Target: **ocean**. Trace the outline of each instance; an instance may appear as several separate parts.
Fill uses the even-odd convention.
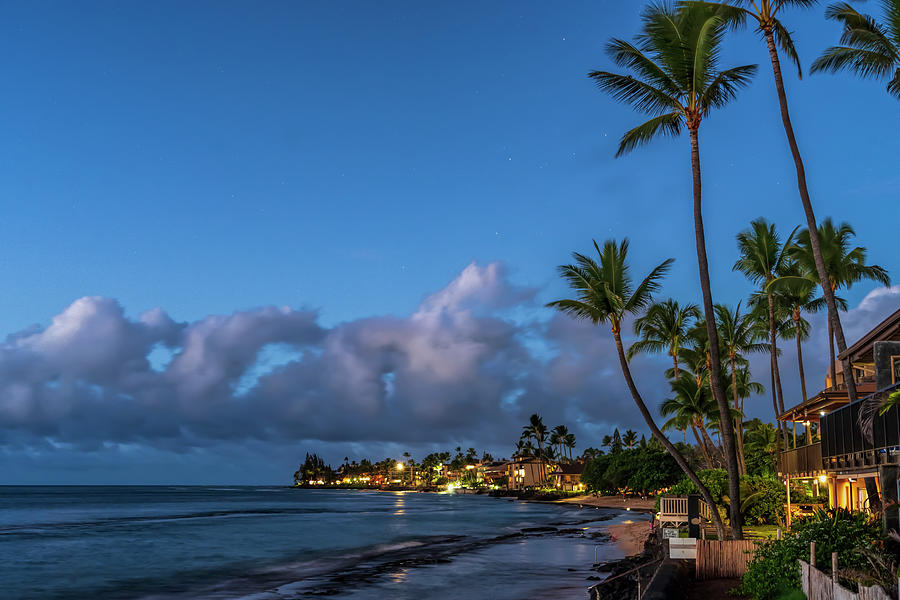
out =
[[[281,600],[329,595],[360,600],[482,598],[518,600],[542,598],[584,600],[593,562],[622,558],[622,552],[601,533],[605,526],[631,518],[620,511],[515,501],[488,496],[340,490],[302,490],[283,487],[99,486],[0,486],[0,598],[7,600],[58,599],[117,599],[167,600],[210,599]]]

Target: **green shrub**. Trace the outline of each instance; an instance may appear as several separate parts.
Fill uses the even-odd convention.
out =
[[[810,541],[816,541],[817,567],[821,570],[830,572],[830,557],[833,551],[838,553],[840,568],[865,570],[869,563],[865,554],[881,544],[880,523],[864,514],[851,512],[844,509],[821,510],[811,517],[797,521],[784,539],[771,541],[760,546],[755,555],[748,564],[748,569],[739,588],[740,592],[759,600],[767,600],[779,597],[800,587],[800,571],[798,559],[809,560]]]

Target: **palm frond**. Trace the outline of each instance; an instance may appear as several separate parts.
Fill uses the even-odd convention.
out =
[[[602,71],[593,71],[587,75],[595,81],[601,90],[611,95],[614,99],[631,105],[636,109],[647,114],[658,115],[679,108],[677,100],[662,90],[646,82],[637,79],[629,75],[623,75]]]
[[[800,60],[794,44],[791,32],[784,27],[780,20],[776,20],[773,29],[773,36],[776,43],[784,55],[796,66],[798,74],[798,78],[802,79],[803,74]]]
[[[653,269],[641,282],[635,289],[624,307],[627,312],[635,312],[647,306],[652,300],[652,294],[658,292],[661,288],[660,281],[670,269],[675,259],[669,258]]]
[[[625,133],[621,139],[616,155],[616,158],[628,153],[637,147],[647,144],[659,135],[665,135],[676,137],[681,134],[682,116],[678,111],[653,118]]]
[[[757,65],[745,65],[725,70],[719,73],[706,89],[702,97],[702,106],[720,108],[736,97],[738,90],[749,85],[757,70]]]
[[[677,85],[666,72],[642,52],[639,48],[628,42],[614,37],[607,45],[606,52],[617,65],[628,68],[634,71],[646,81],[658,89],[675,97],[680,93]]]
[[[893,96],[898,99],[900,99],[900,67],[895,72],[894,76],[888,83],[886,88],[889,94]]]

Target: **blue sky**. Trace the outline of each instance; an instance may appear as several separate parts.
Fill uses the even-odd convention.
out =
[[[641,3],[600,1],[552,5],[519,2],[265,3],[214,2],[131,4],[109,2],[8,4],[0,21],[0,53],[4,71],[0,118],[0,192],[3,196],[0,331],[12,334],[35,324],[45,327],[75,300],[88,295],[115,299],[130,319],[159,306],[177,323],[271,305],[319,310],[318,325],[328,328],[375,316],[405,318],[472,264],[502,263],[510,287],[534,289],[531,303],[514,308],[518,319],[547,320],[537,305],[564,294],[553,268],[595,238],[630,236],[635,266],[645,269],[669,256],[678,259],[665,293],[684,300],[697,299],[687,139],[667,140],[615,160],[616,140],[641,117],[599,93],[585,73],[611,66],[602,49],[611,36],[630,38],[636,31]],[[842,76],[810,76],[801,82],[786,68],[790,101],[818,215],[851,221],[873,260],[895,273],[900,110],[879,84]],[[761,63],[758,79],[735,103],[709,118],[701,133],[708,244],[716,301],[735,302],[750,288],[731,268],[735,258],[734,234],[755,217],[766,216],[786,231],[801,222],[802,214],[763,45],[752,31],[731,35],[722,64]],[[817,9],[785,14],[805,66],[840,33]],[[873,287],[861,284],[845,296],[856,305]],[[199,469],[188,465],[180,471],[186,479]],[[82,450],[65,450],[75,464]]]

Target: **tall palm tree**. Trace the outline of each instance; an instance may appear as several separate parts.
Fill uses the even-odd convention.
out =
[[[713,458],[713,454],[718,450],[708,433],[705,423],[708,418],[718,419],[717,407],[706,384],[698,384],[695,378],[684,372],[679,379],[669,382],[674,395],[662,403],[660,410],[662,416],[671,418],[663,425],[663,429],[670,429],[674,428],[683,431],[682,427],[690,428],[709,467],[713,469],[721,462]]]
[[[560,453],[564,444],[565,437],[568,433],[567,427],[563,425],[556,425],[551,432],[551,445],[553,445],[558,453]]]
[[[718,343],[716,335],[702,212],[699,128],[704,118],[714,109],[722,107],[735,97],[740,89],[748,84],[756,70],[755,64],[719,70],[718,61],[722,38],[725,32],[725,22],[719,10],[709,5],[697,4],[677,11],[664,5],[652,5],[644,11],[642,32],[635,45],[623,40],[614,39],[607,46],[608,53],[615,63],[632,71],[634,76],[595,71],[589,74],[603,91],[651,116],[650,120],[625,133],[620,143],[617,155],[621,155],[662,135],[677,136],[685,127],[689,132],[693,181],[693,211],[696,246],[704,312],[709,333],[714,365],[710,382],[714,397],[722,413],[728,414],[728,404],[720,374]],[[740,498],[739,477],[733,428],[729,420],[724,418],[722,434],[731,498]],[[735,539],[743,539],[739,502],[734,502],[730,513]]]
[[[546,476],[544,443],[548,436],[548,430],[541,417],[536,414],[532,414],[527,425],[523,427],[523,431],[522,435],[528,439],[533,439],[537,445],[537,451],[536,456],[539,460],[541,465],[540,480],[542,484],[545,480]]]
[[[688,330],[693,322],[701,316],[695,303],[681,307],[675,299],[669,299],[663,302],[651,304],[645,315],[635,320],[634,325],[634,333],[640,337],[628,350],[627,356],[629,360],[636,354],[645,352],[652,353],[666,351],[672,359],[675,379],[679,379],[679,356],[682,344]]]
[[[755,326],[755,319],[751,313],[741,313],[741,303],[739,302],[733,311],[725,305],[716,305],[716,317],[719,337],[722,343],[722,347],[727,356],[731,378],[731,388],[734,408],[738,414],[735,424],[736,437],[740,470],[742,474],[746,474],[746,465],[744,461],[744,449],[742,420],[743,410],[742,399],[738,392],[738,365],[744,354],[768,351],[768,345],[760,342],[759,330]]]
[[[573,454],[576,447],[576,436],[571,433],[567,433],[564,438],[563,442],[563,446],[569,451],[569,460],[572,461],[573,459]]]
[[[874,281],[889,286],[891,281],[887,270],[880,266],[867,264],[867,251],[865,247],[851,245],[856,232],[848,223],[843,222],[836,226],[830,218],[826,218],[819,227],[818,234],[822,256],[825,262],[829,276],[826,280],[816,277],[817,272],[813,267],[814,253],[808,229],[798,233],[796,244],[791,251],[792,258],[796,260],[801,271],[820,285],[824,295],[829,294],[834,298],[840,289],[849,289],[855,283],[865,280]],[[835,341],[839,341],[837,353],[843,352],[838,336],[838,332],[829,321],[830,364],[829,369],[832,385],[836,385],[835,350]],[[844,379],[849,389],[853,385],[855,395],[855,383],[852,376]],[[848,361],[844,361],[842,372],[846,375],[851,373]]]
[[[626,238],[621,243],[611,240],[605,241],[602,250],[595,240],[596,259],[580,253],[573,253],[575,264],[561,265],[558,270],[575,294],[575,298],[553,301],[547,305],[579,319],[587,320],[596,325],[608,322],[613,336],[623,376],[633,400],[653,435],[665,448],[688,477],[698,488],[703,498],[711,508],[715,506],[710,492],[672,442],[663,434],[646,405],[632,377],[621,336],[622,321],[627,316],[641,313],[652,301],[652,294],[660,289],[660,280],[671,266],[672,259],[666,260],[651,271],[638,285],[634,286],[628,270],[627,256],[629,245]],[[724,526],[716,511],[712,511],[713,521],[721,540],[724,539]]]
[[[777,357],[778,351],[776,338],[775,303],[774,291],[768,288],[770,283],[785,274],[789,265],[788,250],[792,248],[795,231],[791,233],[783,244],[773,225],[763,218],[759,218],[751,222],[750,228],[737,234],[737,240],[740,257],[733,266],[733,270],[741,272],[752,282],[759,285],[767,300],[769,335],[770,365],[774,387],[772,393],[776,411],[776,417],[784,412],[783,394]],[[782,428],[785,443],[787,443],[786,431]]]
[[[835,72],[842,70],[849,70],[864,78],[891,78],[888,82],[886,89],[889,94],[900,100],[900,0],[881,0],[885,23],[879,23],[874,17],[857,12],[848,2],[840,2],[827,7],[826,18],[838,21],[844,26],[841,38],[841,46],[834,46],[827,49],[822,56],[815,60],[811,68],[812,72],[822,71]]]
[[[811,244],[816,274],[822,280],[827,280],[829,275],[816,233],[818,228],[807,185],[805,168],[793,128],[788,105],[779,56],[779,47],[798,68],[798,76],[802,76],[799,59],[790,33],[778,17],[779,12],[788,7],[808,8],[816,4],[816,0],[736,0],[733,6],[719,4],[724,18],[733,26],[741,26],[748,20],[755,20],[758,30],[766,41],[778,96],[783,126],[795,165],[798,189],[807,223],[807,228],[812,231]],[[823,294],[828,314],[828,320],[834,330],[840,353],[846,349],[846,343],[834,294],[826,290]],[[851,381],[848,390],[851,401],[856,399],[855,385]],[[892,4],[897,5],[897,0],[893,0]],[[849,370],[849,364],[844,366]]]

